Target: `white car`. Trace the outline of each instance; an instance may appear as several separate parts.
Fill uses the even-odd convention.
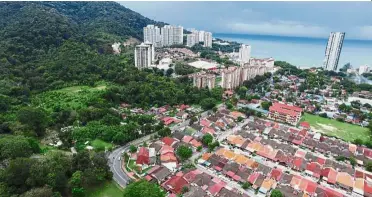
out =
[[[119,162],[121,159],[120,155],[118,158]]]

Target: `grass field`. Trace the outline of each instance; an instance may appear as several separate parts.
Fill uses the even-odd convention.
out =
[[[91,146],[95,147],[93,148],[95,149],[99,149],[101,147],[105,147],[105,149],[109,149],[113,147],[113,144],[109,143],[106,142],[99,139],[96,139],[91,142]]]
[[[99,83],[96,87],[82,86],[75,86],[67,87],[62,89],[51,91],[47,91],[36,95],[32,97],[32,105],[43,108],[48,111],[52,111],[56,109],[71,109],[75,110],[87,107],[87,104],[91,101],[95,99],[101,98],[102,90],[106,89],[107,85],[103,83]]]
[[[346,141],[352,141],[359,138],[364,139],[369,136],[369,130],[360,126],[347,123],[343,123],[333,119],[323,118],[318,116],[305,113],[302,117],[301,121],[305,121],[309,122],[313,131],[320,132],[325,134],[329,136],[335,136]]]
[[[87,197],[121,197],[123,196],[123,192],[121,188],[115,183],[112,181],[113,182],[108,182],[102,186],[87,191]]]

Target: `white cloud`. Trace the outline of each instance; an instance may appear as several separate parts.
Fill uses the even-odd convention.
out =
[[[228,23],[227,28],[236,33],[262,34],[267,35],[293,36],[302,37],[327,37],[331,31],[328,27],[324,27],[316,25],[310,25],[304,24],[294,21],[289,21],[277,20],[279,21],[266,22],[244,23]]]

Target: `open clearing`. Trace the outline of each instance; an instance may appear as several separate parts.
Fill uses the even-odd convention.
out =
[[[108,182],[100,187],[95,188],[87,191],[87,197],[121,197],[123,196],[123,192],[121,188],[115,183],[112,181],[110,182]]]
[[[98,149],[102,147],[105,147],[106,150],[107,148],[107,150],[113,147],[113,144],[109,143],[106,142],[99,139],[96,139],[92,141],[91,144],[94,148],[94,149]]]
[[[319,116],[305,113],[302,117],[301,121],[305,121],[309,122],[313,131],[323,133],[329,136],[333,136],[337,137],[346,141],[352,141],[358,138],[360,139],[364,139],[369,136],[369,130],[360,126],[347,123],[343,123],[333,119],[323,118]]]

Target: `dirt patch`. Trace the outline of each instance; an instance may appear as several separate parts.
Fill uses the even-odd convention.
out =
[[[333,132],[337,130],[337,128],[329,125],[318,123],[316,124],[318,125],[322,128],[329,131]]]
[[[123,41],[123,46],[127,46],[139,44],[140,42],[138,39],[131,37],[128,39],[124,42]]]

